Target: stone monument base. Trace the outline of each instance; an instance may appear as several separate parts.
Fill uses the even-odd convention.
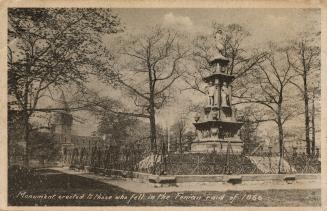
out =
[[[218,153],[223,153],[223,154],[227,153],[228,143],[228,141],[226,140],[209,140],[207,141],[199,141],[193,142],[191,145],[191,152],[196,153],[206,153],[215,151]],[[233,141],[230,141],[230,144],[231,148],[230,153],[237,154],[242,154],[243,150],[243,143],[241,140],[237,140],[233,139]]]

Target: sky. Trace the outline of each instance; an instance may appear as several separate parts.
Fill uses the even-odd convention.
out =
[[[112,10],[121,18],[122,23],[125,27],[125,31],[121,34],[127,34],[144,33],[151,27],[157,24],[177,29],[189,35],[206,34],[210,33],[211,25],[213,21],[226,25],[235,23],[241,25],[250,32],[251,36],[245,42],[250,48],[264,46],[270,41],[281,43],[286,42],[297,37],[299,33],[308,32],[320,32],[320,10],[316,9],[219,9],[215,8],[211,9],[129,9],[124,8],[120,9],[116,8]],[[206,100],[205,96],[199,95],[188,95],[181,93],[177,94],[176,99],[168,106],[160,111],[157,119],[160,125],[171,125],[174,120],[179,117],[187,105],[197,100]],[[92,116],[85,114],[79,114],[88,120],[84,125],[77,124],[75,132],[86,136],[96,129],[96,121]],[[103,94],[114,95],[119,98],[119,93],[104,85],[100,85],[98,81],[95,80],[89,84],[95,89],[102,90]]]
[[[245,29],[249,31],[251,35],[247,41],[248,47],[257,47],[265,45],[270,41],[279,42],[284,42],[297,37],[300,32],[316,32],[320,31],[320,11],[312,9],[224,9],[165,9],[122,9],[113,9],[120,17],[122,22],[126,27],[126,33],[134,33],[143,32],[156,24],[158,24],[178,29],[192,35],[201,33],[207,34],[211,33],[211,25],[213,21],[226,25],[235,23],[242,25]],[[182,95],[177,99],[175,105],[170,106],[168,110],[164,112],[163,122],[172,121],[169,115],[176,117],[176,113],[179,113],[183,106],[181,106],[185,100]]]
[[[122,9],[113,9],[121,18],[123,24],[126,25],[126,31],[131,32],[142,31],[156,24],[160,24],[168,26],[172,26],[190,33],[209,33],[211,25],[213,21],[223,24],[229,24],[236,23],[245,27],[252,35],[251,43],[256,44],[256,45],[265,43],[268,41],[281,41],[294,38],[299,32],[320,31],[320,11],[316,9],[233,9],[220,8],[206,9],[136,9]]]

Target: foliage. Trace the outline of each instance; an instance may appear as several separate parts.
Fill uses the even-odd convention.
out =
[[[102,47],[102,36],[105,34],[115,33],[121,30],[118,16],[113,15],[110,9],[64,8],[10,8],[8,14],[8,94],[15,97],[20,110],[22,109],[23,123],[26,127],[24,130],[24,140],[26,143],[26,150],[25,161],[28,166],[29,135],[29,120],[37,107],[39,100],[52,88],[69,84],[72,82],[80,83],[86,80],[88,75],[93,68],[104,69],[106,61],[98,58],[108,58],[105,60],[110,60],[110,55],[106,48]]]
[[[257,119],[257,113],[253,111],[252,106],[248,106],[244,108],[242,113],[238,119],[238,121],[243,122],[243,126],[240,130],[240,137],[241,139],[244,143],[244,147],[243,149],[245,154],[249,153],[253,150],[257,143],[256,142],[256,138],[257,128],[259,124],[261,121]]]
[[[37,132],[36,131],[32,133],[33,138],[31,141],[31,158],[36,159],[37,159],[42,163],[45,161],[57,161],[61,158],[59,157],[61,148],[56,144],[56,140],[54,135],[50,133],[47,133]]]
[[[110,139],[112,139],[116,141],[116,142],[119,141],[126,140],[130,134],[129,133],[129,129],[136,126],[137,121],[135,118],[128,116],[124,115],[114,114],[109,112],[104,114],[100,117],[99,125],[97,130],[98,134],[106,134],[110,135]]]
[[[114,16],[110,10],[84,9],[35,9],[18,8],[9,10],[8,47],[8,88],[10,94],[15,96],[22,110],[27,106],[23,99],[27,94],[30,98],[28,104],[32,105],[30,109],[34,109],[43,92],[51,86],[56,86],[66,84],[72,81],[84,81],[90,68],[100,68],[102,63],[97,59],[100,54],[107,53],[101,45],[101,34],[116,33],[119,29],[119,20],[117,16]]]

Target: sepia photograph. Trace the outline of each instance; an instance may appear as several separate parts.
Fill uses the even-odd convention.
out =
[[[74,207],[93,206],[166,207],[322,207],[322,109],[321,50],[322,30],[321,7],[297,8],[198,8],[80,7],[76,3],[76,7],[8,7],[6,11],[6,60],[7,136],[7,174],[6,207],[17,207],[70,206]]]

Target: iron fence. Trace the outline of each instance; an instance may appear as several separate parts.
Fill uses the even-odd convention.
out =
[[[289,153],[285,150],[282,157],[278,153],[266,152],[258,152],[254,154],[225,154],[215,152],[205,153],[173,153],[157,154],[153,159],[149,159],[149,154],[138,148],[130,147],[98,147],[94,146],[90,148],[83,147],[79,148],[73,148],[63,153],[63,161],[64,165],[68,165],[72,168],[82,169],[89,168],[90,170],[103,172],[110,170],[136,171],[157,174],[179,175],[182,174],[196,174],[200,175],[209,174],[264,174],[287,173],[296,173],[300,174],[307,173],[321,173],[321,164],[317,155],[313,156],[308,156],[304,154]],[[144,162],[148,158],[147,164],[143,166],[139,164]]]

